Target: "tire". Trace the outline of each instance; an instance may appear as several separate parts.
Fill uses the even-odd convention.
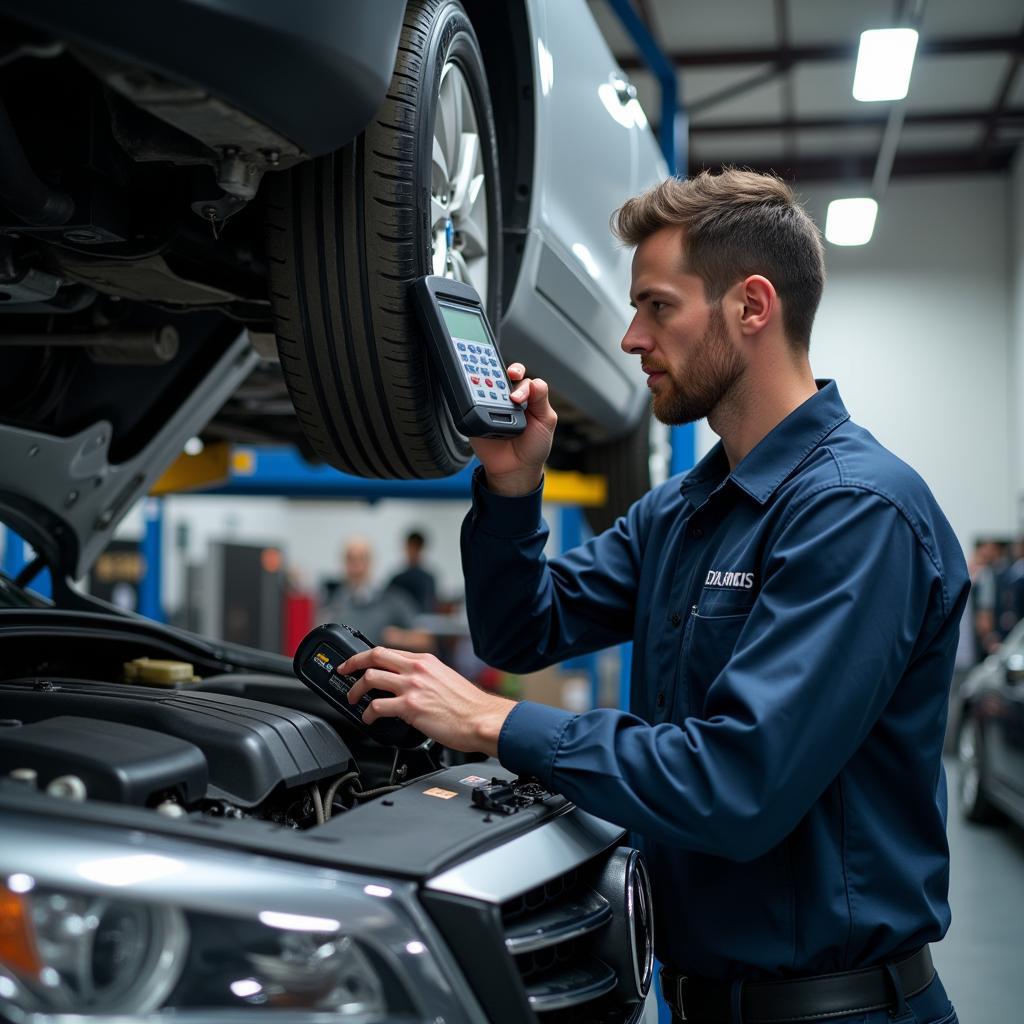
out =
[[[983,734],[980,723],[967,707],[959,730],[957,747],[960,766],[958,781],[958,801],[962,815],[969,821],[975,823],[991,823],[1001,820],[1002,816],[990,801],[986,789],[986,777]]]
[[[611,527],[617,518],[628,510],[629,506],[649,490],[651,486],[650,463],[650,443],[651,415],[648,409],[638,423],[628,434],[611,442],[586,448],[582,457],[583,472],[604,475],[607,481],[607,500],[603,506],[584,508],[584,515],[595,534]]]
[[[483,62],[474,31],[461,5],[453,0],[412,0],[407,9],[393,77],[383,106],[365,132],[344,149],[277,175],[268,198],[267,229],[272,305],[282,369],[301,427],[318,457],[338,469],[364,477],[411,479],[449,476],[469,462],[469,442],[455,429],[405,293],[410,283],[423,275],[441,272],[471,280],[485,298],[490,322],[499,324],[501,284],[501,223],[496,136]],[[478,144],[469,174],[445,174],[441,161],[433,162],[435,135],[450,129],[438,148],[452,167],[469,166],[462,158],[474,129]],[[481,168],[483,184],[458,190],[459,182],[474,183]],[[462,112],[461,131],[448,128]]]

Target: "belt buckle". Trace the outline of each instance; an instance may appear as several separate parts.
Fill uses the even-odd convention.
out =
[[[686,1013],[683,994],[686,984],[688,980],[687,976],[681,975],[676,980],[675,990],[676,1000],[676,1010],[679,1017],[682,1021],[688,1021],[689,1019]]]

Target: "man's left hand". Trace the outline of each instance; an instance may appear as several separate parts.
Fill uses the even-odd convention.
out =
[[[350,675],[360,671],[365,673],[348,693],[349,703],[356,703],[368,690],[379,689],[396,696],[375,698],[364,713],[363,720],[367,725],[383,717],[396,717],[450,748],[465,752],[482,752],[491,756],[497,756],[498,735],[515,702],[483,691],[430,654],[415,653],[378,646],[354,655],[336,669],[339,675]]]

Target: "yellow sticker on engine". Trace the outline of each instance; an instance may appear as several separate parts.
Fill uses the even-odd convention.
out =
[[[440,788],[434,787],[424,791],[425,795],[447,800],[457,796],[456,792]]]

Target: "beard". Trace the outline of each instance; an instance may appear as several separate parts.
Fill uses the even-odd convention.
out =
[[[671,367],[666,367],[660,390],[652,395],[652,412],[660,422],[672,426],[687,424],[708,417],[734,387],[742,375],[745,365],[741,355],[729,344],[721,303],[712,306],[707,329],[686,360],[685,377],[681,377]]]

